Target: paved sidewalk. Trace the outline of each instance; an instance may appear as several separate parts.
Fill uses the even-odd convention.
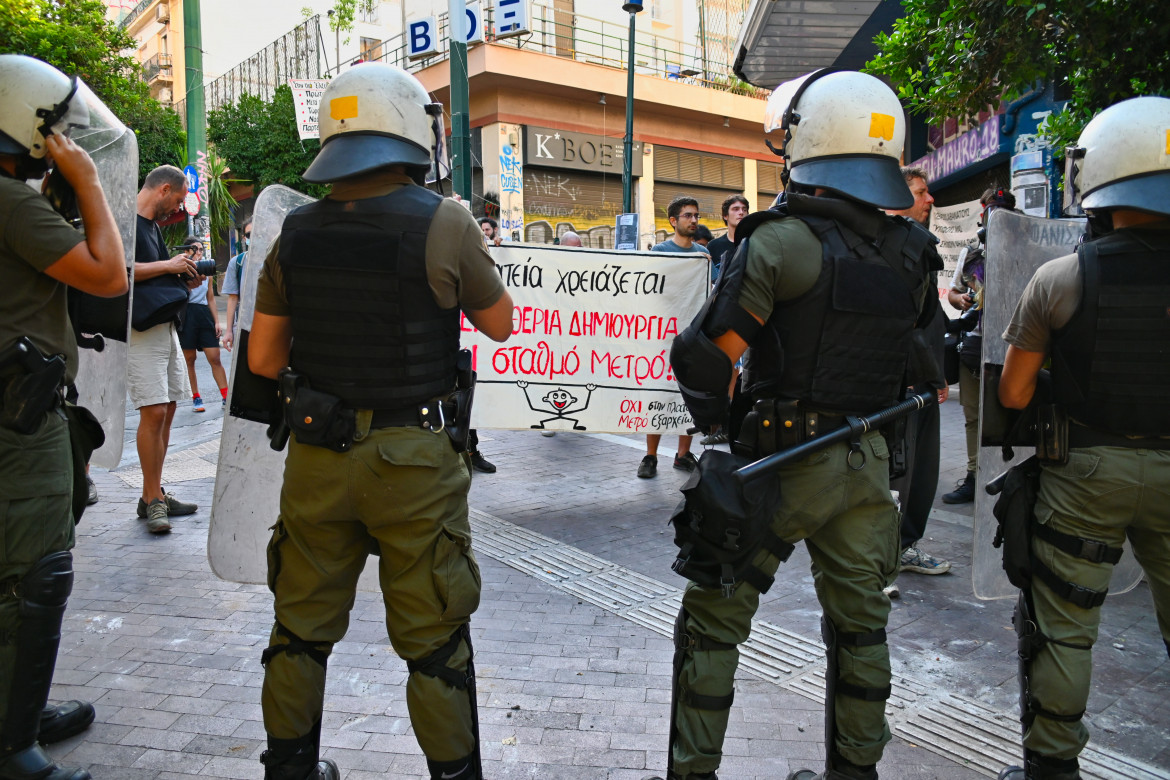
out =
[[[635,478],[642,438],[561,433],[548,439],[531,432],[481,431],[481,451],[500,468],[496,475],[476,475],[472,490],[473,521],[484,584],[483,602],[473,621],[485,771],[488,778],[637,778],[664,773],[672,645],[667,636],[683,581],[669,570],[675,549],[665,523],[685,475],[666,466],[653,481]],[[220,410],[214,403],[201,415],[179,406],[164,481],[178,497],[201,504],[197,515],[178,519],[170,536],[152,537],[135,517],[135,412],[128,414],[125,463],[114,473],[94,471],[102,501],[86,511],[75,552],[77,579],[67,616],[53,697],[91,699],[98,708],[97,722],[84,734],[52,747],[54,757],[88,767],[97,779],[261,778],[260,657],[271,626],[271,597],[265,587],[222,582],[211,574],[205,555]],[[971,508],[939,505],[922,547],[955,563],[951,576],[902,576],[889,630],[897,678],[890,711],[894,737],[879,768],[886,778],[957,780],[995,775],[989,767],[1015,752],[1015,638],[1010,629],[1011,603],[975,601],[969,583]],[[783,778],[791,769],[822,761],[823,656],[807,555],[799,548],[762,602],[754,645],[745,650],[721,773],[722,780]],[[1098,767],[1085,777],[1170,778],[1170,670],[1145,585],[1106,602],[1089,720]],[[425,765],[411,731],[404,701],[405,666],[389,648],[378,594],[359,593],[348,634],[330,659],[322,742],[347,779],[426,778]],[[938,493],[949,492],[963,465],[961,411],[955,399],[943,408],[944,469]],[[200,386],[215,387],[201,360]],[[661,455],[672,452],[673,437],[666,438]]]

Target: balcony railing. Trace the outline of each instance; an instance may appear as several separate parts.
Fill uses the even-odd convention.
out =
[[[628,26],[577,14],[567,15],[542,6],[533,6],[531,21],[532,30],[528,35],[499,40],[498,44],[622,70],[627,68]],[[666,37],[638,31],[635,35],[634,51],[635,73],[763,99],[771,93],[736,78],[725,64],[715,62],[704,56],[705,48]],[[433,56],[412,60],[408,58],[405,34],[393,36],[382,42],[380,60],[415,72],[447,59],[447,14],[439,16],[440,52]],[[493,8],[485,10],[485,29],[492,30]],[[364,58],[360,56],[340,64],[334,72]],[[568,17],[573,23],[560,21]],[[489,31],[486,39],[493,40]]]
[[[170,54],[155,54],[143,64],[144,78],[148,84],[153,83],[157,78],[161,78],[169,80],[173,80],[172,67],[172,58]]]

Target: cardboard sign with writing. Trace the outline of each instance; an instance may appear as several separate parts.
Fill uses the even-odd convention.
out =
[[[572,430],[617,433],[682,433],[693,424],[680,396],[669,365],[669,352],[674,336],[689,324],[704,302],[708,289],[706,256],[698,254],[637,253],[507,244],[490,249],[501,277],[514,301],[513,336],[502,345],[485,338],[464,318],[462,345],[473,350],[478,377],[473,422],[479,428]]]

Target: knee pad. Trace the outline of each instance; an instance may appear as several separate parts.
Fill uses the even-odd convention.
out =
[[[13,637],[16,647],[12,677],[7,695],[10,706],[0,734],[0,751],[7,753],[23,749],[35,743],[39,729],[41,713],[47,701],[60,640],[60,632],[63,616],[73,583],[72,556],[68,550],[48,554],[34,564],[19,582],[13,584],[11,594],[19,601],[20,623]]]
[[[1013,617],[1013,625],[1017,633],[1018,645],[1021,722],[1026,732],[1038,715],[1059,722],[1076,722],[1082,719],[1084,711],[1071,715],[1063,715],[1046,710],[1032,690],[1031,670],[1033,662],[1048,644],[1056,644],[1068,648],[1091,651],[1091,645],[1081,645],[1054,640],[1042,633],[1033,615],[1032,601],[1030,591],[1020,591]]]
[[[825,742],[827,755],[826,765],[831,767],[836,754],[836,742],[835,697],[837,693],[857,699],[872,702],[883,702],[889,698],[892,689],[890,685],[872,688],[846,683],[840,680],[837,652],[841,646],[858,647],[886,644],[886,633],[884,629],[866,633],[839,632],[828,615],[823,615],[821,624],[822,638],[826,646]]]
[[[300,638],[277,620],[275,627],[277,635],[288,640],[283,644],[273,644],[263,651],[261,658],[262,665],[266,667],[271,660],[282,652],[293,656],[304,654],[320,665],[323,669],[327,669],[327,660],[332,651],[333,643],[329,642],[311,642]]]

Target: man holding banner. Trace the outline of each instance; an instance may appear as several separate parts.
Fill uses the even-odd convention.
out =
[[[725,266],[704,310],[675,340],[670,360],[692,418],[707,431],[725,420],[732,366],[748,347],[743,386],[755,401],[732,452],[760,458],[843,426],[847,416],[855,418],[893,407],[922,373],[938,388],[943,382],[927,364],[908,371],[921,326],[932,318],[938,303],[930,273],[942,268],[929,233],[908,219],[884,215],[879,209],[908,209],[914,201],[899,168],[905,133],[905,117],[895,94],[877,79],[861,73],[824,69],[779,87],[769,101],[765,130],[780,131],[787,201],[774,211],[754,213],[738,226],[739,250]],[[891,735],[883,713],[891,676],[885,629],[891,604],[882,589],[892,581],[899,563],[899,515],[889,490],[889,451],[881,431],[856,429],[850,441],[833,444],[762,479],[781,481],[777,506],[752,517],[756,546],[730,544],[737,560],[708,563],[702,551],[711,549],[710,511],[690,530],[676,524],[676,533],[693,551],[680,567],[695,572],[685,591],[676,627],[668,776],[672,780],[712,780],[719,766],[741,643],[748,638],[760,597],[796,541],[805,539],[823,615],[821,629],[827,646],[825,771],[795,770],[788,780],[877,780],[876,766]],[[708,470],[705,453],[698,481],[719,484],[720,475]]]
[[[443,155],[442,111],[413,76],[385,64],[366,62],[332,79],[321,100],[321,150],[303,178],[333,185],[331,197],[291,211],[266,258],[259,281],[248,355],[248,367],[257,375],[279,378],[290,438],[278,517],[269,547],[269,584],[275,596],[275,623],[266,652],[262,704],[269,749],[262,755],[266,780],[339,780],[337,765],[319,757],[327,658],[345,633],[359,577],[372,547],[376,549],[391,644],[409,666],[406,697],[412,725],[433,779],[478,780],[482,778],[469,620],[479,603],[480,577],[472,552],[467,502],[470,474],[455,428],[466,434],[469,394],[473,368],[460,362],[460,313],[491,340],[505,341],[511,333],[513,305],[488,254],[478,225],[466,209],[419,186]]]

